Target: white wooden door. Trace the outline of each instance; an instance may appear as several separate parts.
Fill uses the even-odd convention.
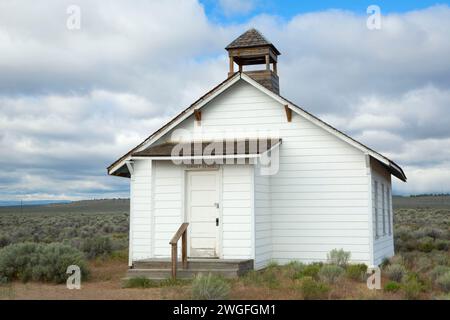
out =
[[[218,234],[219,212],[219,176],[218,171],[187,171],[186,201],[187,217],[189,223],[188,232],[189,237],[188,242],[190,257],[219,257],[219,238]]]

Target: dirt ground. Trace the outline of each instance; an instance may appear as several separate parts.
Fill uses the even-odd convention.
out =
[[[126,262],[120,261],[97,261],[90,264],[91,275],[89,280],[82,282],[80,290],[68,290],[65,284],[56,285],[32,282],[28,283],[15,282],[11,284],[0,286],[0,299],[33,300],[139,300],[184,299],[190,299],[190,285],[143,289],[122,288],[123,281],[127,268]],[[302,299],[301,295],[291,282],[282,283],[278,288],[271,288],[247,285],[241,281],[237,280],[232,282],[232,288],[230,294],[230,299],[255,299],[259,300],[272,299]],[[328,294],[330,299],[398,299],[398,295],[368,290],[364,283],[349,282],[342,283]]]
[[[80,290],[68,290],[65,284],[56,285],[52,284],[36,283],[32,282],[28,283],[15,282],[9,285],[0,286],[0,299],[55,300],[74,300],[78,299],[85,300],[141,300],[164,299],[186,299],[189,295],[189,286],[184,286],[142,289],[122,288],[122,279],[125,275],[127,268],[126,262],[114,261],[96,262],[90,264],[91,275],[89,281],[82,281]]]

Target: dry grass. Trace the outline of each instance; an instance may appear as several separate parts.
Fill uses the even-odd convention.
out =
[[[91,300],[114,300],[118,299],[131,300],[173,299],[185,299],[189,298],[190,292],[190,286],[185,286],[169,287],[145,289],[126,289],[122,288],[122,279],[126,273],[127,267],[126,262],[114,260],[110,261],[102,261],[98,260],[90,263],[91,277],[88,281],[82,281],[82,286],[80,290],[68,290],[65,285],[59,285],[39,283],[34,282],[26,283],[15,282],[5,286],[0,286],[0,299],[4,299],[59,300],[76,299]]]
[[[82,281],[82,288],[78,290],[68,290],[65,285],[59,285],[31,282],[27,283],[15,282],[11,284],[0,286],[0,299],[32,299],[46,300],[53,299],[60,300],[73,299],[102,300],[129,299],[135,300],[158,299],[189,299],[191,290],[190,284],[184,284],[173,286],[143,289],[122,288],[123,278],[127,269],[126,261],[108,260],[98,260],[90,263],[91,276],[88,281]],[[272,299],[276,300],[283,299],[304,299],[299,289],[300,280],[293,280],[280,271],[276,287],[259,284],[248,283],[244,278],[230,280],[231,289],[230,294],[230,299],[245,300],[249,299],[266,300]],[[384,298],[395,299],[397,295],[391,294],[387,295],[368,290],[364,284],[345,279],[332,287],[329,295],[329,299],[379,299]],[[276,267],[281,269],[285,267]]]
[[[182,283],[179,285],[144,289],[132,288],[123,288],[123,278],[127,269],[126,262],[117,260],[99,261],[90,262],[91,276],[88,281],[82,281],[82,290],[68,290],[65,285],[57,285],[32,282],[28,283],[15,282],[11,284],[0,286],[0,299],[15,299],[64,300],[68,299],[105,300],[123,299],[127,300],[190,299],[191,291],[191,285]],[[301,279],[293,279],[287,276],[286,267],[277,267],[276,286],[262,282],[254,283],[250,282],[244,278],[230,280],[231,289],[229,298],[239,300],[255,299],[260,300],[293,300],[304,299],[300,289]],[[326,298],[336,300],[378,300],[382,299],[389,300],[403,299],[404,295],[401,291],[390,293],[379,290],[369,290],[364,282],[355,281],[344,277],[335,284],[329,285],[330,290]],[[432,299],[434,295],[430,292],[424,292],[420,294],[420,299]],[[388,283],[388,279],[383,277],[382,283]]]
[[[433,277],[433,270],[438,266],[450,267],[450,209],[419,208],[421,209],[397,209],[395,215],[395,237],[397,256],[390,262],[404,265],[409,276],[415,276],[424,288],[413,295],[419,299],[434,299],[444,295],[443,291],[437,286]],[[145,289],[131,288],[123,288],[123,278],[127,269],[126,249],[108,256],[89,261],[91,273],[89,281],[82,281],[82,290],[68,290],[65,285],[59,285],[31,282],[26,284],[18,282],[0,286],[0,299],[102,299],[106,300],[121,299],[189,299],[191,295],[191,285],[184,283]],[[230,281],[230,299],[256,299],[261,300],[276,299],[304,299],[301,288],[302,277],[295,277],[298,265],[285,266],[281,267],[274,264],[264,271],[252,273],[248,276]],[[350,299],[354,300],[369,299],[405,299],[404,287],[395,292],[386,292],[382,290],[369,290],[364,282],[343,277],[336,283],[328,284],[329,290],[326,294],[326,299]],[[28,216],[18,216],[17,219],[40,219],[65,222],[68,218],[58,215],[51,217],[39,212]],[[20,238],[33,233],[28,232],[14,233],[12,238]],[[109,219],[107,214],[98,218],[99,226]],[[11,219],[11,215],[2,215],[2,222]],[[16,225],[17,220],[13,223],[4,224],[3,228]],[[84,210],[74,205],[72,209],[80,212]],[[382,278],[382,286],[390,280],[386,278]],[[122,219],[123,228],[127,219]],[[18,232],[12,226],[11,231]],[[60,210],[61,205],[54,210]],[[29,225],[37,226],[37,224],[31,223]]]

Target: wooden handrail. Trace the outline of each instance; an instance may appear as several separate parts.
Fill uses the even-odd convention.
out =
[[[187,230],[189,223],[182,223],[181,225],[170,241],[169,244],[170,244],[172,248],[171,252],[172,270],[172,278],[174,279],[176,278],[177,268],[177,258],[178,254],[177,245],[180,238],[181,236],[182,240],[182,259],[183,269],[187,269],[188,266],[187,261]]]
[[[181,236],[186,231],[189,224],[190,223],[182,223],[178,230],[177,231],[172,238],[170,242],[171,245],[176,244]]]

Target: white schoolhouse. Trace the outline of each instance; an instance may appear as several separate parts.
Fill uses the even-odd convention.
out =
[[[200,98],[134,148],[108,167],[108,174],[130,178],[130,201],[129,265],[135,272],[163,278],[177,270],[177,262],[171,262],[171,256],[184,263],[178,267],[178,275],[187,274],[188,270],[201,271],[222,269],[232,276],[251,268],[262,269],[272,260],[283,263],[295,260],[307,263],[326,260],[327,253],[333,249],[343,249],[351,252],[351,260],[372,266],[380,264],[383,258],[394,255],[391,176],[406,182],[406,175],[396,163],[334,128],[280,95],[277,65],[280,51],[256,30],[251,28],[226,47],[229,55],[229,73],[227,79]],[[144,271],[152,268],[158,271],[150,275]]]

